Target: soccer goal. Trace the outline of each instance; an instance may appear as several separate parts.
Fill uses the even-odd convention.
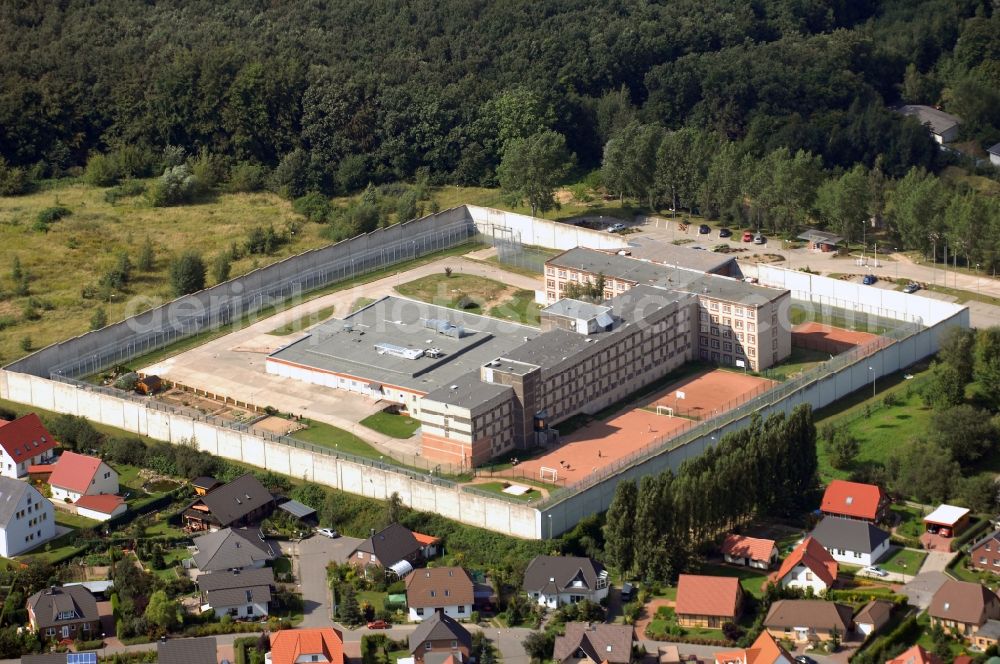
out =
[[[656,406],[656,411],[658,415],[666,415],[672,418],[674,413],[674,411],[672,407],[661,405]]]
[[[554,468],[542,466],[539,470],[539,474],[540,480],[555,483],[558,481],[558,470]]]

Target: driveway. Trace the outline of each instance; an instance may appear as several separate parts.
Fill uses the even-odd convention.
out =
[[[956,552],[937,550],[928,550],[926,558],[920,569],[921,574],[929,572],[946,572],[948,566],[951,562],[960,552]]]
[[[917,607],[922,610],[929,606],[933,596],[941,586],[947,581],[948,577],[942,571],[932,571],[928,572],[923,572],[915,577],[912,581],[904,586],[900,592],[908,598],[908,604]]]
[[[332,539],[318,535],[313,536],[300,541],[281,542],[282,552],[291,558],[298,589],[302,594],[303,602],[303,620],[300,627],[323,627],[332,625],[329,588],[327,581],[326,567],[331,562],[343,563],[362,540],[357,538],[343,537]]]

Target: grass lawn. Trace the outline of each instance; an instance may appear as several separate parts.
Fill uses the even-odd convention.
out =
[[[168,521],[164,519],[145,527],[145,537],[178,537],[188,535],[180,527],[172,525]]]
[[[179,546],[163,551],[164,560],[166,567],[160,570],[151,570],[154,575],[166,581],[172,580],[178,578],[174,567],[183,560],[191,557],[191,553],[183,546]],[[143,564],[149,567],[150,561],[145,560]]]
[[[983,584],[987,586],[992,590],[996,591],[1000,585],[1000,576],[989,572],[971,569],[967,566],[969,559],[967,554],[962,554],[951,567],[948,568],[948,573],[959,580]]]
[[[353,313],[363,308],[376,301],[374,298],[360,297],[355,299],[350,308],[350,313]]]
[[[830,359],[829,354],[821,351],[796,347],[793,346],[790,355],[778,365],[766,370],[764,376],[777,380],[786,380],[821,363]]]
[[[740,584],[745,592],[758,598],[763,597],[763,585],[767,578],[767,573],[763,571],[744,567],[739,567],[724,565],[703,565],[701,573],[712,576],[736,577],[740,579]]]
[[[364,418],[360,423],[368,428],[394,438],[403,439],[410,438],[421,425],[418,421],[406,415],[389,413],[382,411]]]
[[[922,535],[924,531],[923,516],[925,516],[922,511],[917,508],[898,503],[895,503],[890,506],[891,511],[899,518],[900,522],[897,528],[896,533],[905,537],[917,539]]]
[[[509,300],[493,307],[487,312],[490,316],[529,325],[540,326],[540,313],[542,306],[534,302],[534,292],[530,290],[517,290]]]
[[[854,463],[858,466],[874,462],[884,464],[891,456],[900,452],[903,445],[925,434],[932,416],[932,409],[924,405],[921,397],[916,394],[908,396],[903,392],[898,395],[898,403],[891,407],[883,407],[874,409],[870,418],[861,417],[850,421],[847,425],[848,431],[860,441],[860,452]],[[837,478],[845,479],[850,475],[851,469],[834,469],[830,462],[830,455],[825,443],[821,439],[817,441],[817,451],[819,459],[819,472],[822,479],[826,481]],[[817,429],[821,429],[822,423],[817,421]]]
[[[119,465],[114,468],[119,473],[119,483],[120,487],[127,487],[136,491],[142,491],[143,482],[139,476],[140,468],[138,467],[126,465]]]
[[[71,531],[37,548],[31,553],[16,557],[18,561],[29,565],[38,562],[54,563],[68,559],[83,551],[84,547],[77,545],[77,532]]]
[[[91,528],[99,525],[102,522],[75,514],[69,513],[63,510],[55,509],[55,517],[56,523],[62,525],[73,528]]]
[[[334,313],[335,307],[329,306],[296,319],[270,331],[268,334],[282,336],[289,335],[293,333],[303,331],[330,318]]]
[[[521,500],[526,502],[537,499],[541,497],[541,492],[533,488],[519,496],[503,493],[504,488],[510,485],[510,483],[497,481],[499,482],[492,482],[470,485],[474,489],[496,493],[510,499]]]
[[[366,603],[373,607],[377,612],[384,609],[387,593],[372,591],[361,591],[356,594],[357,602],[362,606]]]
[[[890,555],[877,564],[887,571],[911,575],[916,575],[927,556],[926,552],[910,549],[893,547],[890,551]]]
[[[935,647],[934,641],[930,632],[930,618],[925,611],[918,616],[917,622],[922,628],[922,633],[916,644],[921,646],[929,651],[933,651]],[[960,655],[966,651],[965,646],[961,643],[955,640],[949,640],[948,645],[948,649],[952,656]]]
[[[377,459],[384,455],[360,438],[350,432],[328,424],[306,419],[307,428],[293,432],[290,437],[316,445],[335,449],[353,455]]]
[[[513,293],[513,289],[504,283],[476,275],[453,273],[450,277],[443,273],[428,275],[398,286],[394,289],[403,296],[441,306],[458,309],[471,313],[482,314],[484,306],[502,299]]]

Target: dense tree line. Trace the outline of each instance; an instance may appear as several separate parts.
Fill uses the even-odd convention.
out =
[[[669,471],[643,477],[638,486],[632,481],[620,482],[606,516],[605,551],[608,561],[628,576],[656,582],[671,582],[686,568],[693,553],[720,534],[742,526],[757,516],[795,514],[813,501],[817,480],[816,434],[810,406],[804,405],[796,408],[790,415],[776,414],[765,419],[756,416],[746,428],[724,436],[720,442],[697,457],[684,462],[676,474]]]
[[[881,154],[886,172],[899,177],[913,165],[933,169],[935,154],[921,128],[886,109],[899,101],[940,104],[964,117],[971,139],[997,141],[1000,35],[993,3],[983,0],[872,0],[868,2],[805,0],[677,0],[670,2],[555,0],[492,3],[482,0],[408,3],[355,0],[320,5],[303,0],[282,3],[193,0],[165,3],[72,0],[60,3],[10,2],[0,7],[0,160],[0,193],[18,191],[31,177],[57,175],[88,164],[95,183],[168,172],[151,196],[162,205],[185,200],[215,182],[240,189],[270,185],[293,199],[312,190],[345,191],[409,177],[425,167],[436,182],[494,183],[505,150],[546,132],[558,134],[584,167],[598,166],[608,140],[632,121],[673,131],[686,126],[742,145],[758,160],[780,149],[816,155],[825,168],[873,167]],[[201,155],[196,164],[147,158],[165,153]],[[101,157],[129,149],[131,159]]]

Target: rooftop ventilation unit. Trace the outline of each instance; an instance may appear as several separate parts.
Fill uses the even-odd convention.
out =
[[[412,360],[418,359],[424,355],[424,349],[418,349],[408,348],[389,343],[377,343],[374,346],[379,355],[388,355],[405,359]]]
[[[455,325],[448,321],[440,319],[425,319],[424,324],[425,327],[436,331],[441,334],[455,338],[461,338],[465,336],[464,327],[461,325]]]

